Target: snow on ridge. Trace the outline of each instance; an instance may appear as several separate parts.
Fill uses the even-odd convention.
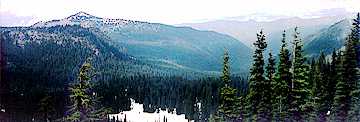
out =
[[[87,13],[81,11],[79,12],[63,19],[57,20],[53,20],[44,22],[42,21],[38,22],[31,26],[32,27],[51,27],[59,25],[65,26],[68,25],[79,25],[83,27],[87,27],[102,26],[106,25],[117,26],[121,26],[129,24],[148,24],[148,22],[135,21],[131,20],[119,19],[105,18],[97,17]]]

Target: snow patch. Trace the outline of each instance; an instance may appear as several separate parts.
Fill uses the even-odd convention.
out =
[[[131,106],[132,110],[128,111],[124,111],[120,113],[116,114],[109,114],[109,118],[112,119],[114,118],[120,121],[123,121],[125,118],[126,117],[127,122],[164,122],[164,119],[168,121],[166,122],[186,122],[190,121],[193,122],[193,120],[189,120],[185,119],[185,115],[183,114],[179,115],[175,114],[176,112],[176,110],[172,113],[167,112],[167,110],[161,110],[157,113],[151,113],[143,112],[143,104],[135,103],[135,99],[131,99]]]

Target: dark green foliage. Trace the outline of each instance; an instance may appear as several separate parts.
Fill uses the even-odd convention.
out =
[[[226,49],[224,54],[223,61],[223,67],[222,74],[221,78],[222,80],[225,84],[227,86],[229,85],[231,81],[230,80],[230,67],[229,60],[230,58],[227,50]]]
[[[313,75],[314,81],[312,85],[313,95],[312,101],[315,102],[315,109],[318,120],[316,121],[326,121],[326,113],[330,110],[331,100],[329,90],[330,87],[328,75],[329,75],[329,70],[330,70],[327,62],[325,58],[325,54],[323,53],[321,53],[319,58],[315,65],[314,69],[314,73]]]
[[[71,121],[75,122],[82,121],[91,121],[105,119],[107,115],[106,114],[108,113],[104,113],[103,108],[100,108],[98,104],[96,102],[96,93],[91,89],[92,85],[91,81],[93,78],[95,74],[94,75],[93,69],[90,63],[86,62],[81,66],[79,73],[77,82],[76,82],[70,86],[70,99],[72,103],[68,112],[68,114],[65,119],[67,121]]]
[[[291,85],[290,96],[289,101],[290,99],[290,106],[289,111],[291,115],[291,119],[296,121],[300,121],[304,119],[303,117],[305,113],[306,104],[310,93],[309,85],[307,81],[307,73],[308,67],[305,63],[306,60],[303,54],[302,46],[302,42],[299,36],[300,33],[296,30],[298,29],[296,26],[295,31],[293,43],[294,46],[293,51],[292,67],[293,77]]]
[[[307,112],[304,117],[305,117],[305,120],[310,121],[316,121],[317,118],[316,103],[318,101],[318,97],[316,95],[317,87],[316,89],[316,85],[317,79],[316,78],[317,72],[316,71],[317,67],[315,59],[312,59],[310,63],[309,71],[308,75],[308,79],[307,80],[309,84],[310,92],[309,100],[308,100],[306,104],[306,108]]]
[[[267,78],[268,82],[272,83],[275,82],[275,71],[276,69],[275,70],[276,65],[275,67],[276,64],[275,60],[272,54],[270,52],[269,54],[268,63],[266,67],[266,80]]]
[[[273,54],[269,53],[268,62],[266,68],[265,66],[266,72],[265,86],[263,89],[264,94],[263,99],[264,104],[265,107],[263,111],[264,115],[263,119],[259,121],[267,121],[271,120],[272,116],[272,108],[275,101],[274,100],[276,96],[273,94],[274,92],[273,86],[275,82],[275,73],[276,69],[274,68],[276,67],[275,58],[271,55]]]
[[[329,95],[328,98],[329,96],[328,100],[329,99],[330,112],[332,111],[331,109],[333,105],[334,101],[334,98],[336,90],[336,85],[338,80],[337,73],[338,73],[337,69],[337,65],[341,63],[338,60],[338,56],[335,50],[334,50],[332,54],[330,66],[329,64],[329,74],[326,75],[329,77],[328,85],[328,89],[327,87]]]
[[[274,92],[273,105],[273,112],[275,120],[281,121],[285,121],[288,117],[288,113],[287,112],[290,104],[288,102],[289,95],[291,83],[292,75],[290,71],[291,65],[290,57],[290,53],[288,49],[287,50],[285,31],[284,31],[282,39],[282,44],[279,56],[279,62],[276,75],[275,76],[275,82],[272,83],[272,88]]]
[[[333,121],[345,121],[347,117],[347,113],[349,108],[349,99],[348,86],[343,76],[344,76],[344,70],[345,70],[343,66],[344,62],[344,57],[341,51],[337,56],[338,56],[336,65],[337,77],[336,92],[335,92],[333,108],[333,115],[331,119]]]
[[[247,97],[248,108],[247,108],[249,113],[251,113],[255,120],[265,120],[265,121],[270,119],[270,116],[268,115],[270,112],[268,104],[269,101],[264,99],[268,94],[269,93],[265,93],[264,89],[269,88],[271,88],[269,82],[265,80],[264,73],[264,63],[263,52],[267,46],[266,42],[265,41],[265,36],[261,30],[257,35],[257,41],[253,44],[256,48],[253,56],[254,60],[253,65],[250,72],[249,89],[249,93]]]
[[[334,115],[333,119],[337,121],[356,121],[360,119],[358,107],[359,108],[359,89],[358,62],[358,57],[359,31],[359,22],[360,19],[359,14],[355,20],[354,18],[353,27],[350,34],[346,40],[345,50],[343,55],[339,55],[341,62],[340,60],[336,70],[338,74],[338,79],[337,77],[338,82],[336,86],[336,93],[334,99]]]
[[[219,109],[220,119],[222,120],[229,121],[233,121],[237,119],[240,115],[239,114],[239,109],[236,104],[240,102],[238,97],[237,96],[237,90],[233,88],[230,84],[231,83],[230,76],[229,57],[229,55],[227,51],[225,51],[223,59],[223,72],[221,78],[224,83],[224,85],[220,90],[220,104]]]
[[[350,87],[349,89],[351,90],[349,95],[351,98],[351,107],[349,113],[349,121],[360,121],[360,59],[360,52],[360,13],[358,13],[357,16],[358,17],[353,20],[353,26],[350,33],[348,42],[347,43],[345,49],[346,47],[345,57],[346,63],[344,64],[345,68],[345,74],[346,80],[347,80]]]

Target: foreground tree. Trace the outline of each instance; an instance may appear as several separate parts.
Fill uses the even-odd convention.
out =
[[[221,118],[219,119],[226,121],[233,121],[240,117],[239,113],[240,113],[237,105],[239,101],[239,97],[238,99],[236,95],[237,91],[237,90],[231,87],[230,84],[231,83],[230,76],[230,71],[229,56],[228,51],[225,51],[223,59],[223,69],[221,78],[224,83],[224,85],[220,90],[220,102],[219,111]]]
[[[288,94],[290,90],[291,80],[292,75],[290,71],[291,65],[290,57],[290,53],[287,47],[285,31],[284,30],[282,37],[282,44],[279,56],[279,63],[277,67],[277,72],[275,75],[275,80],[272,84],[273,93],[273,97],[274,97],[272,102],[273,104],[273,109],[272,113],[274,114],[274,119],[277,121],[285,121],[288,117],[288,113],[287,111],[289,107],[288,99]]]
[[[93,91],[91,91],[91,84],[90,82],[95,74],[92,67],[90,63],[86,62],[85,62],[80,69],[78,76],[78,82],[74,83],[70,88],[70,99],[72,103],[68,112],[69,113],[67,117],[64,119],[67,121],[71,121],[76,122],[85,121],[100,120],[105,118],[106,116],[106,112],[107,112],[104,108],[100,108],[96,103],[96,93]]]
[[[328,110],[328,99],[329,95],[328,90],[328,82],[327,75],[328,75],[327,71],[328,71],[327,67],[327,63],[325,58],[325,54],[321,52],[320,56],[317,62],[316,61],[315,71],[315,75],[314,79],[315,82],[313,88],[315,94],[314,95],[315,98],[313,98],[314,102],[316,102],[316,113],[318,120],[316,121],[326,121],[326,114]]]
[[[250,72],[249,91],[249,93],[247,97],[247,101],[248,105],[247,108],[249,113],[251,114],[252,118],[258,121],[262,121],[262,120],[266,121],[272,118],[270,116],[271,111],[269,104],[268,96],[265,96],[270,94],[266,93],[264,89],[271,88],[269,82],[265,80],[264,73],[264,63],[263,52],[267,46],[266,42],[265,41],[265,34],[264,36],[262,29],[257,35],[257,41],[253,44],[256,48],[253,56],[254,60],[253,61],[253,65]]]
[[[360,43],[359,45],[360,37],[360,13],[358,13],[356,18],[353,21],[353,27],[351,30],[351,32],[347,41],[345,55],[345,59],[344,66],[345,70],[344,74],[346,78],[344,79],[349,82],[348,83],[350,88],[349,89],[351,90],[349,95],[351,99],[351,105],[350,112],[349,121],[360,121],[360,82],[359,77],[360,79],[360,72],[359,74],[360,66],[359,68],[360,62],[360,58],[359,60],[360,54],[359,55],[360,49]]]
[[[267,114],[268,118],[267,120],[271,120],[271,119],[273,115],[273,106],[271,105],[275,104],[274,98],[278,96],[275,96],[273,87],[271,86],[276,82],[275,79],[275,74],[276,70],[275,66],[276,64],[275,59],[271,53],[271,51],[269,54],[267,66],[265,67],[266,71],[266,76],[267,86],[269,86],[264,89],[264,98],[267,109],[269,113]]]
[[[290,107],[289,111],[291,114],[291,119],[297,121],[302,121],[304,118],[306,105],[309,95],[310,97],[310,92],[309,85],[307,81],[307,72],[308,68],[306,64],[305,63],[306,60],[303,54],[302,46],[302,42],[299,36],[300,34],[297,27],[296,26],[295,31],[293,45],[294,45],[293,52],[293,59],[292,66],[293,78],[291,83],[290,100]]]
[[[345,80],[344,79],[344,67],[343,65],[344,61],[344,57],[342,53],[343,52],[339,52],[337,60],[336,68],[337,74],[336,73],[337,79],[337,83],[335,88],[336,92],[335,92],[332,114],[331,120],[334,121],[346,121],[347,116],[349,107],[349,99],[348,86]]]

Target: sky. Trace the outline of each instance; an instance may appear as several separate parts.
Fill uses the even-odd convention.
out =
[[[360,12],[360,0],[0,0],[0,26],[25,26],[33,24],[39,21],[47,21],[55,19],[61,19],[81,11],[100,17],[111,18],[118,18],[143,21],[168,24],[193,23],[225,18],[241,16],[245,16],[253,14],[259,14],[279,16],[306,16],[310,13],[330,9],[338,8],[351,12]]]

